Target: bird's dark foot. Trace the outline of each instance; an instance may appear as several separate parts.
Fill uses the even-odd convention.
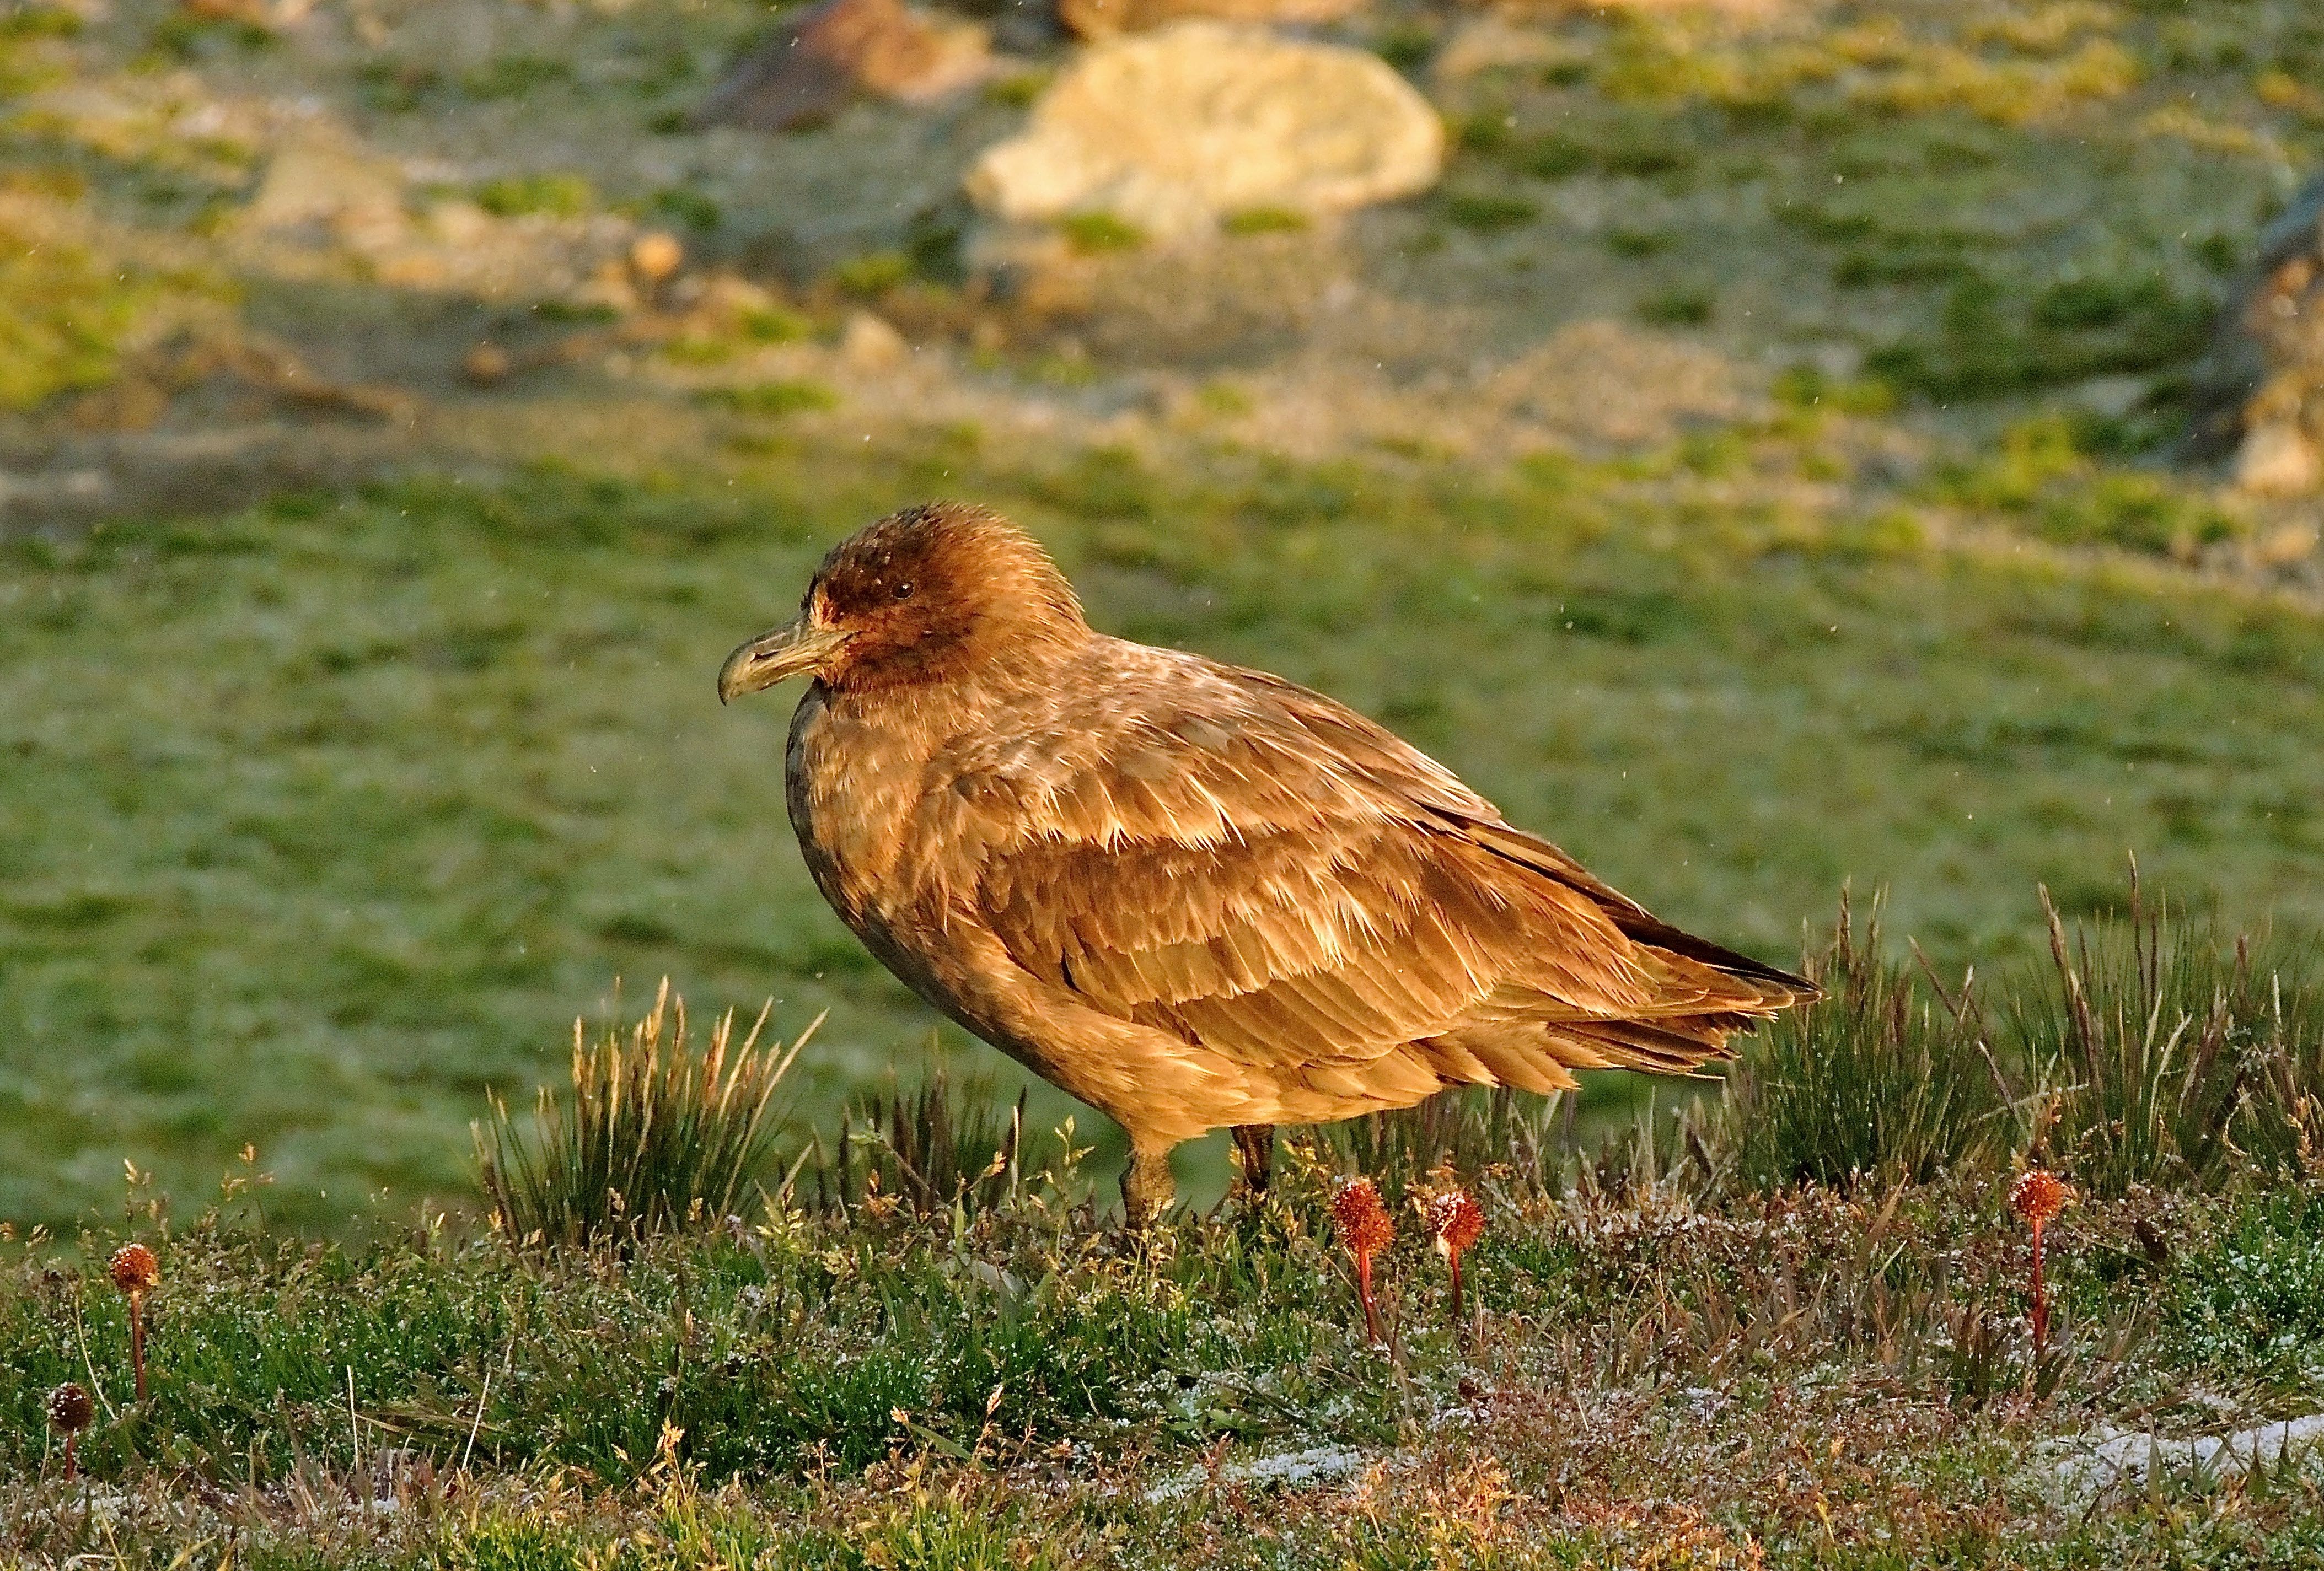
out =
[[[1263,1195],[1268,1188],[1271,1177],[1271,1158],[1274,1141],[1274,1128],[1268,1125],[1234,1125],[1231,1131],[1240,1162],[1242,1189],[1251,1196]]]

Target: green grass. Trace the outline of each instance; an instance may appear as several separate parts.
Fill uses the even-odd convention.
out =
[[[57,1222],[106,1198],[128,1157],[192,1201],[250,1141],[281,1174],[277,1214],[328,1226],[372,1188],[464,1193],[465,1127],[491,1086],[517,1099],[559,1064],[573,1015],[599,1012],[615,979],[671,976],[702,1009],[779,999],[772,1028],[788,1034],[826,1006],[834,1018],[796,1070],[803,1114],[831,1123],[847,1089],[918,1052],[931,1020],[844,932],[808,887],[780,806],[783,697],[719,710],[710,679],[733,642],[785,615],[828,542],[909,496],[969,494],[1011,510],[1056,546],[1106,628],[1278,669],[1375,713],[1671,918],[1785,960],[1846,879],[1889,889],[1889,926],[1951,964],[2039,951],[2038,879],[2074,914],[2116,901],[2122,855],[2237,921],[2316,918],[2324,836],[2311,781],[2324,627],[2287,607],[2121,574],[1871,547],[1850,528],[1689,502],[1687,459],[1535,464],[1499,477],[1221,457],[1188,479],[1105,450],[1036,466],[976,462],[937,436],[925,453],[842,466],[776,455],[734,486],[534,472],[494,489],[437,481],[296,498],[217,520],[121,521],[81,540],[9,542],[0,623],[0,956],[11,983],[0,995],[0,1216]],[[1036,1094],[1038,1129],[1070,1109]]]
[[[233,1216],[174,1234],[138,1218],[162,1266],[151,1309],[149,1401],[125,1403],[126,1316],[100,1267],[112,1236],[85,1237],[78,1265],[9,1247],[0,1268],[0,1531],[48,1560],[92,1548],[154,1566],[231,1527],[245,1564],[1015,1566],[1113,1564],[1130,1543],[1145,1563],[1228,1566],[1690,1565],[1720,1552],[1773,1567],[2007,1562],[2057,1567],[2304,1563],[2317,1544],[2317,1475],[2292,1465],[2243,1483],[2181,1478],[2089,1503],[2044,1483],[2057,1440],[2198,1401],[2260,1412],[2324,1352],[2311,1282],[2319,1208],[2313,1193],[2076,1209],[2055,1229],[2060,1337],[2041,1401],[2024,1400],[2023,1242],[1990,1189],[1949,1181],[1860,1203],[1812,1189],[1691,1208],[1663,1192],[1622,1204],[1487,1178],[1487,1232],[1467,1263],[1484,1309],[1481,1344],[1450,1326],[1443,1266],[1409,1221],[1378,1265],[1391,1346],[1366,1346],[1350,1273],[1327,1219],[1328,1174],[1293,1163],[1269,1203],[1173,1226],[1141,1254],[1093,1240],[1070,1194],[1038,1185],[974,1215],[776,1215],[612,1252],[534,1257],[428,1226],[355,1246],[303,1246]],[[104,1397],[79,1456],[102,1507],[77,1505],[42,1422],[46,1392],[72,1378]],[[1962,1324],[1987,1327],[1998,1383],[1963,1387],[1955,1347]]]

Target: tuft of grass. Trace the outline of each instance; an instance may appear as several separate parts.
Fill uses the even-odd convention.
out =
[[[1877,904],[1860,938],[1845,896],[1829,943],[1805,968],[1824,996],[1762,1026],[1727,1076],[1724,1096],[1707,1117],[1706,1143],[1729,1173],[1748,1187],[1769,1191],[1803,1181],[1845,1187],[1865,1178],[1883,1183],[1926,1182],[1954,1168],[1984,1166],[2005,1152],[2011,1131],[2007,1094],[1983,1036],[1968,979],[1950,996],[1881,951],[1881,911]]]
[[[2067,924],[2044,888],[2052,985],[2020,987],[2012,1006],[2018,1048],[2048,1089],[2038,1142],[2055,1145],[2054,1158],[2083,1187],[2101,1196],[2122,1196],[2141,1186],[2217,1189],[2245,1177],[2296,1178],[2315,1163],[2324,1133],[2324,984],[2312,943],[2240,934],[2227,942],[2216,930],[2144,904],[2135,879],[2127,914],[2104,923]]]
[[[878,1213],[901,1204],[920,1216],[977,1214],[1022,1194],[1028,1179],[1062,1195],[1074,1190],[1073,1172],[1086,1150],[1075,1147],[1070,1117],[1048,1149],[1032,1160],[1025,1132],[1026,1094],[1006,1103],[990,1075],[974,1074],[955,1081],[947,1061],[932,1042],[933,1067],[918,1087],[906,1089],[891,1065],[886,1090],[865,1099],[843,1118],[835,1144],[827,1153],[817,1141],[796,1179],[793,1190],[822,1210],[844,1214],[861,1207]]]
[[[808,1025],[779,1058],[757,1046],[771,1000],[739,1046],[733,1044],[732,1010],[715,1025],[707,1052],[698,1057],[688,1052],[686,1008],[664,978],[651,1010],[624,1036],[610,1024],[595,1047],[586,1043],[582,1022],[576,1020],[568,1103],[540,1090],[530,1135],[520,1132],[503,1103],[494,1097],[489,1123],[472,1125],[481,1177],[497,1230],[514,1242],[573,1247],[607,1240],[626,1242],[727,1217],[749,1203],[748,1191],[766,1168],[777,1132],[767,1117],[772,1096],[822,1017]]]
[[[1335,1171],[1369,1176],[1394,1205],[1450,1171],[1472,1182],[1489,1170],[1503,1185],[1533,1196],[1554,1191],[1558,1182],[1577,1101],[1565,1094],[1536,1095],[1502,1089],[1467,1088],[1443,1092],[1412,1107],[1316,1126],[1305,1140],[1310,1160]]]

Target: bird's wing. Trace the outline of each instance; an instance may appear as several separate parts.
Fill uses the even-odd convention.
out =
[[[1510,1052],[1537,1056],[1562,1024],[1766,1012],[1770,999],[1753,983],[1625,932],[1654,920],[1548,845],[1508,828],[1491,804],[1402,740],[1333,702],[1272,677],[1129,646],[1102,703],[954,761],[951,780],[929,794],[932,836],[967,853],[979,868],[963,916],[987,924],[1020,967],[1104,1013],[1164,1030],[1253,1067],[1307,1070],[1323,1059],[1357,1066],[1406,1044],[1448,1035],[1477,1049],[1444,1077],[1556,1084],[1563,1073],[1505,1072]],[[1698,1061],[1717,1049],[1717,1034],[1685,1052],[1654,1044],[1593,1061],[1586,1051],[1564,1062]]]

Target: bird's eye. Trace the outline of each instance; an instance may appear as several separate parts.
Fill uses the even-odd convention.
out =
[[[894,599],[900,601],[910,599],[914,592],[914,585],[908,582],[902,582],[894,585],[891,592]]]

